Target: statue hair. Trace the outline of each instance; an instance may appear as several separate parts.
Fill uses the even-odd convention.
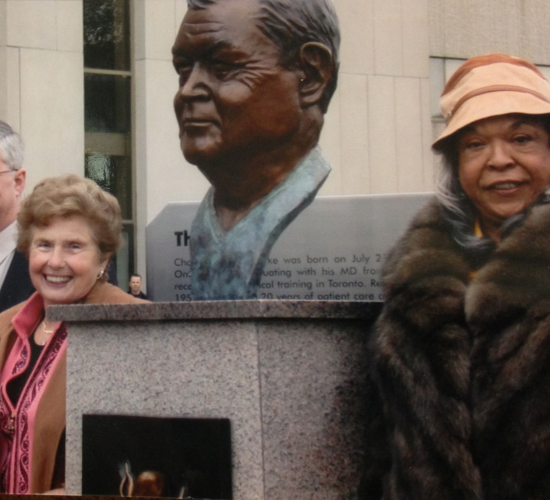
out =
[[[330,51],[332,56],[333,72],[320,103],[323,114],[327,111],[329,103],[337,86],[339,59],[340,33],[337,15],[331,0],[258,0],[259,6],[259,12],[257,16],[258,27],[262,33],[278,47],[281,55],[281,65],[286,66],[291,66],[299,54],[301,47],[308,42],[315,42],[325,45]],[[232,1],[230,0],[187,0],[188,8],[192,10],[200,10],[222,1]]]

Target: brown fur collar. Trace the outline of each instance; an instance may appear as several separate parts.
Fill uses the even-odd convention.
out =
[[[452,499],[543,498],[542,491],[550,492],[550,440],[545,439],[542,424],[550,422],[550,209],[549,205],[534,207],[526,221],[500,244],[489,261],[470,282],[470,269],[462,252],[451,236],[437,204],[433,202],[420,212],[405,235],[391,253],[383,271],[387,301],[371,341],[372,360],[376,382],[383,402],[392,465],[383,478],[384,498]]]

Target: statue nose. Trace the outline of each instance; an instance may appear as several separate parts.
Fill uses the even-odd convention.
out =
[[[178,94],[180,98],[184,100],[209,97],[210,93],[210,89],[208,83],[208,71],[199,62],[195,62],[184,82],[180,87]]]

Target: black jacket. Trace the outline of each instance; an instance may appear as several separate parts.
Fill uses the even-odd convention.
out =
[[[370,396],[379,413],[373,415],[371,425],[373,449],[369,453],[362,498],[427,500],[444,499],[524,500],[549,498],[550,492],[550,205],[534,206],[523,224],[500,243],[489,260],[473,277],[463,252],[450,235],[449,227],[436,202],[432,202],[416,217],[408,231],[392,252],[383,270],[386,303],[370,343],[374,393]]]
[[[1,312],[25,300],[35,291],[29,275],[29,264],[27,259],[23,253],[15,251],[12,261],[6,275],[4,282],[0,291],[0,312]]]

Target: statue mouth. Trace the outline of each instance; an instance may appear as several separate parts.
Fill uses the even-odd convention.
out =
[[[219,126],[218,122],[214,120],[199,118],[186,118],[182,121],[181,128],[181,133],[190,132],[199,132],[212,126]]]

